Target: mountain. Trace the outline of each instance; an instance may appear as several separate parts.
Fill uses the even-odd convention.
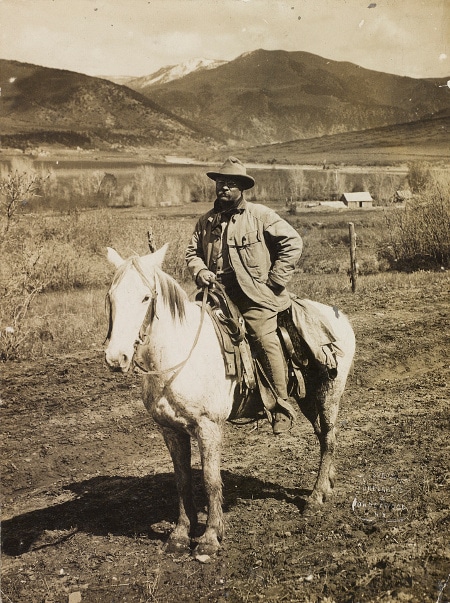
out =
[[[240,151],[240,158],[248,162],[306,164],[320,164],[325,162],[325,166],[342,163],[357,165],[368,165],[405,163],[413,161],[429,161],[435,163],[450,161],[450,109],[439,113],[432,118],[360,131],[336,134],[302,140],[296,140],[276,144],[259,146]]]
[[[402,135],[414,140],[413,129],[421,130],[420,122],[426,123],[426,135],[422,136],[423,148],[429,150],[432,145],[446,156],[440,141],[439,119],[448,116],[449,89],[436,79],[416,79],[371,71],[350,63],[332,61],[304,52],[268,51],[260,50],[242,55],[235,60],[219,64],[197,61],[171,72],[181,77],[162,84],[166,72],[140,79],[140,92],[105,79],[13,61],[0,60],[0,126],[2,146],[22,147],[54,143],[70,147],[90,147],[110,149],[141,148],[157,153],[209,157],[227,152],[237,153],[256,146],[292,142],[291,152],[296,154],[301,140],[312,139],[317,141],[297,152],[306,162],[313,149],[328,159],[327,145],[332,145],[338,155],[340,143],[357,162],[357,140],[370,155],[376,140],[383,148],[383,137],[388,136],[393,150],[402,146]],[[286,154],[287,146],[254,151],[271,160],[277,153]],[[417,124],[409,129],[405,127],[375,135],[373,130],[396,124]],[[353,132],[341,140],[326,137]],[[362,130],[371,130],[366,137],[361,134]]]
[[[0,84],[2,93],[0,99],[0,127],[3,146],[49,143],[59,143],[65,146],[94,146],[102,148],[139,147],[168,150],[204,148],[213,144],[212,139],[200,128],[158,106],[155,102],[128,88],[103,79],[64,70],[47,68],[15,61],[0,60]]]
[[[258,50],[243,55],[213,69],[197,71],[167,83],[156,83],[140,90],[150,99],[171,112],[193,123],[198,123],[212,131],[216,129],[225,133],[228,143],[246,146],[289,141],[414,121],[430,117],[448,106],[448,88],[440,87],[437,80],[417,79],[372,71],[347,62],[337,62],[304,52],[270,51]]]
[[[148,88],[157,84],[161,85],[181,78],[191,73],[206,70],[214,69],[226,63],[226,61],[199,58],[189,60],[180,64],[167,66],[160,69],[151,75],[134,78],[129,78],[120,82],[139,92],[143,92]]]

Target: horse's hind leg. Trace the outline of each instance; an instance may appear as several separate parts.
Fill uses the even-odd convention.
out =
[[[314,428],[320,444],[320,463],[316,482],[311,497],[311,502],[323,503],[327,497],[331,495],[334,487],[335,475],[334,461],[336,445],[336,427],[339,405],[339,400],[334,400],[326,399],[324,404],[319,409],[319,415]]]
[[[332,384],[327,388],[326,384],[317,390],[312,397],[301,402],[300,405],[302,411],[312,424],[320,446],[320,461],[318,473],[314,487],[308,502],[310,508],[317,504],[321,504],[331,495],[334,485],[335,474],[334,461],[336,442],[336,425],[339,407],[339,402],[340,396],[337,391],[333,391],[334,387]]]
[[[162,428],[164,439],[171,455],[174,468],[175,478],[178,495],[179,507],[179,515],[176,527],[169,537],[167,548],[167,552],[183,552],[190,547],[190,532],[197,526],[197,513],[193,498],[191,463],[191,444],[189,435],[169,428]]]

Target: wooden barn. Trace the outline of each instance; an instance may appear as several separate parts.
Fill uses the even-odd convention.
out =
[[[362,191],[360,192],[353,192],[343,193],[340,199],[348,208],[367,208],[373,206],[373,200],[369,192]]]

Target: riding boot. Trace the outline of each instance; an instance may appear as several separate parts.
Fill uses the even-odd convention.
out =
[[[271,409],[273,433],[277,435],[288,431],[291,427],[295,412],[288,400],[286,366],[284,360],[279,338],[276,332],[272,332],[259,338],[256,343],[258,357],[265,373],[276,393],[277,399],[274,407]]]

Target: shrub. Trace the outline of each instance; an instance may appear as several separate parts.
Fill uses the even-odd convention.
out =
[[[3,230],[5,235],[13,224],[18,218],[18,216],[34,198],[38,196],[43,185],[43,178],[38,175],[34,170],[26,171],[20,171],[15,169],[0,178],[0,216],[3,223]]]
[[[198,202],[208,202],[211,198],[211,185],[209,181],[203,175],[199,174],[193,174],[191,178],[189,183],[190,189],[190,201],[195,203]]]
[[[5,245],[3,244],[1,249],[2,255],[8,261],[0,263],[0,359],[7,360],[15,357],[29,336],[29,331],[25,325],[28,312],[35,298],[44,290],[45,286],[36,271],[36,265],[39,260],[39,251],[29,247],[27,240],[21,242],[10,254],[5,253]]]
[[[429,183],[432,178],[430,169],[429,165],[425,162],[414,162],[410,164],[407,178],[410,188],[413,193],[420,193],[425,190]]]
[[[131,185],[123,194],[126,199],[126,204],[145,207],[160,207],[181,205],[185,203],[189,200],[185,185],[177,177],[162,174],[161,171],[151,166],[143,166],[137,170]]]
[[[143,255],[148,252],[146,232],[152,230],[157,248],[170,242],[164,266],[166,271],[179,280],[189,279],[184,260],[184,251],[193,228],[192,220],[154,218],[136,211],[132,214],[126,210],[103,210],[75,212],[65,215],[25,215],[8,236],[0,241],[0,253],[3,260],[0,264],[0,359],[6,360],[22,356],[30,350],[43,345],[47,332],[53,333],[55,327],[47,328],[45,315],[33,316],[33,321],[29,319],[30,310],[34,310],[43,294],[58,293],[72,293],[76,290],[106,289],[112,275],[112,269],[106,260],[106,246],[114,247],[125,258],[135,254]]]
[[[394,200],[395,191],[403,187],[403,183],[404,177],[396,174],[380,172],[376,172],[369,175],[366,182],[364,190],[368,190],[378,205],[387,205]]]
[[[388,239],[384,241],[382,254],[390,263],[392,267],[402,270],[411,270],[449,267],[450,263],[450,175],[446,172],[430,174],[428,181],[421,194],[407,202],[404,208],[399,209],[387,216],[388,231]]]

